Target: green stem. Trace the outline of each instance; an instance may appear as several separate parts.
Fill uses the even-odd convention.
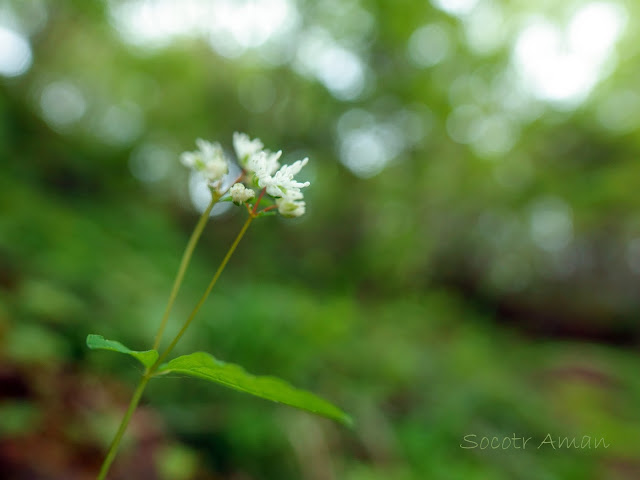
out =
[[[156,362],[150,369],[153,373],[161,363],[170,353],[184,334],[192,322],[198,312],[206,300],[228,262],[252,221],[255,217],[254,215],[250,215],[237,236],[218,268],[213,277],[206,290],[193,310],[176,336],[164,352],[160,356]]]
[[[212,197],[211,201],[201,216],[189,240],[182,257],[178,272],[175,279],[170,295],[169,300],[162,318],[161,324],[156,334],[153,346],[154,351],[158,349],[167,324],[170,313],[181,285],[187,268],[196,245],[200,237],[209,218],[212,208],[219,199],[219,196],[212,189]]]
[[[205,292],[185,322],[182,328],[167,348],[154,364],[146,371],[136,389],[114,439],[111,444],[96,480],[104,480],[115,457],[123,436],[142,396],[147,384],[161,363],[173,349],[184,334],[220,277],[221,274],[252,221],[256,217],[252,213],[245,223],[219,266]],[[201,218],[185,252],[178,276],[172,293],[177,292],[189,259],[198,236],[197,231],[203,228],[211,208],[216,201],[212,202]],[[167,309],[168,312],[173,301],[171,300]]]
[[[104,480],[116,455],[123,436],[127,428],[133,414],[136,409],[146,386],[151,376],[147,374],[148,375],[143,376],[135,391],[124,416],[121,422],[118,430],[111,444],[96,480]]]

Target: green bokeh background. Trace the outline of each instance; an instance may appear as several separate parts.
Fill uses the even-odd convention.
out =
[[[536,14],[563,27],[586,2],[512,2],[480,0],[467,14],[453,15],[424,1],[265,1],[264,22],[247,21],[247,10],[236,10],[237,30],[225,31],[211,18],[211,35],[194,28],[170,37],[160,8],[191,11],[226,2],[36,1],[0,0],[0,26],[28,38],[33,62],[23,74],[0,76],[0,469],[11,479],[93,478],[140,371],[134,360],[85,349],[85,335],[95,332],[141,350],[151,346],[183,249],[199,214],[189,197],[189,177],[177,158],[200,137],[221,142],[231,155],[232,132],[245,131],[273,150],[283,149],[285,162],[311,157],[300,177],[313,183],[306,191],[307,214],[299,219],[266,218],[255,221],[178,351],[204,350],[257,374],[273,374],[326,397],[349,412],[357,423],[352,431],[321,419],[191,379],[171,378],[152,382],[113,470],[113,478],[210,479],[640,479],[640,93],[638,4],[612,1],[626,22],[589,95],[572,103],[550,101],[527,89],[512,60],[519,35]],[[170,329],[174,332],[200,295],[247,215],[236,207],[214,217],[202,237],[175,308]],[[526,449],[461,449],[464,435],[533,438]],[[539,443],[547,436],[604,438],[610,448],[557,450]],[[158,40],[134,43],[123,33],[124,11]],[[279,27],[265,44],[256,40],[284,4],[296,22]],[[356,57],[362,82],[343,86]],[[437,25],[436,36],[419,35],[425,25]],[[502,14],[496,25],[485,14],[489,7]]]

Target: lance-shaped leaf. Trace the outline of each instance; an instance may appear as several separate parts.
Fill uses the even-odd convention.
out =
[[[174,372],[188,375],[200,378],[259,397],[291,406],[333,419],[347,425],[351,425],[351,418],[338,408],[327,401],[307,391],[295,388],[286,382],[278,378],[269,376],[255,376],[248,373],[240,366],[220,361],[211,355],[203,352],[196,352],[191,354],[178,357],[163,365],[158,370],[159,374]]]
[[[129,355],[135,358],[139,361],[146,367],[150,367],[155,363],[158,358],[158,353],[156,350],[138,351],[134,351],[117,341],[109,340],[100,335],[92,334],[88,335],[86,340],[87,346],[91,349],[98,349],[109,350]]]

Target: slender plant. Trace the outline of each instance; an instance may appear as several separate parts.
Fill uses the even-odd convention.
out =
[[[240,366],[223,362],[204,352],[197,352],[169,359],[170,355],[194,320],[198,312],[208,297],[248,228],[256,218],[278,214],[288,217],[299,217],[306,212],[301,189],[309,186],[309,182],[298,182],[293,178],[308,163],[308,158],[280,167],[279,160],[282,152],[269,152],[259,139],[251,139],[244,133],[234,133],[233,145],[242,173],[228,190],[223,187],[229,171],[229,162],[220,144],[197,139],[198,150],[181,154],[181,162],[204,178],[211,192],[211,201],[200,217],[188,242],[169,296],[168,301],[151,349],[142,351],[131,350],[119,342],[93,334],[88,335],[87,344],[90,349],[103,349],[130,355],[142,363],[145,368],[103,462],[97,479],[102,480],[106,478],[131,419],[150,380],[174,372],[199,378],[266,399],[296,407],[350,425],[352,419],[341,410],[325,400],[309,392],[295,388],[277,377],[262,377],[249,374]],[[247,219],[229,248],[200,299],[184,321],[179,331],[164,349],[160,349],[171,312],[196,245],[204,229],[214,205],[220,201],[232,201],[235,205],[246,207]]]

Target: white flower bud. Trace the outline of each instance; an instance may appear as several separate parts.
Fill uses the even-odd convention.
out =
[[[234,203],[239,205],[247,201],[255,196],[255,192],[251,189],[247,189],[242,183],[236,183],[230,188],[229,192]]]
[[[305,206],[305,202],[301,201],[296,201],[286,197],[276,199],[276,203],[280,214],[286,217],[298,217],[303,215],[306,211]]]

